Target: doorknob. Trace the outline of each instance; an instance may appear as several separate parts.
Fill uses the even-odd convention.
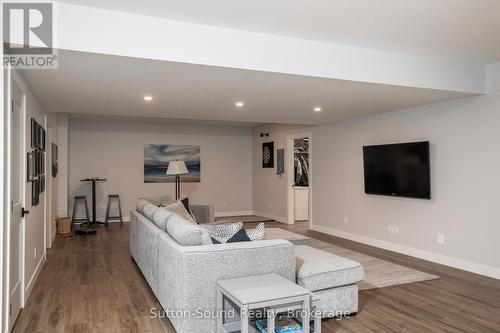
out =
[[[29,210],[25,210],[23,206],[21,209],[21,217],[25,217],[24,216],[29,214],[30,213]]]

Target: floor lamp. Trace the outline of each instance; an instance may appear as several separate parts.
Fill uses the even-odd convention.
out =
[[[175,192],[176,200],[179,200],[180,196],[181,189],[180,186],[180,179],[179,175],[182,174],[187,174],[188,172],[187,168],[184,161],[174,160],[176,161],[170,161],[166,173],[166,175],[175,175]]]

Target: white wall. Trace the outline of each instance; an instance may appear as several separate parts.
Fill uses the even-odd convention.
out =
[[[276,149],[287,149],[286,142],[287,136],[299,132],[306,132],[311,129],[302,126],[282,125],[271,125],[269,126],[259,126],[254,128],[253,133],[253,177],[254,181],[253,188],[253,209],[255,214],[275,219],[281,222],[287,222],[287,166],[285,157],[285,173],[280,175],[276,174]],[[275,155],[275,168],[262,168],[262,143],[274,141]],[[260,137],[260,133],[269,133],[269,137]]]
[[[252,140],[250,128],[193,125],[178,123],[166,120],[137,120],[116,118],[114,119],[70,119],[70,129],[69,192],[71,198],[79,194],[86,194],[90,200],[90,186],[79,179],[98,176],[108,178],[107,182],[99,184],[97,188],[97,216],[102,218],[105,214],[108,193],[116,192],[120,194],[124,214],[128,220],[130,210],[135,207],[136,200],[140,197],[165,194],[169,194],[174,197],[174,183],[144,183],[144,144],[180,144],[201,146],[201,183],[182,183],[182,192],[189,195],[194,203],[213,204],[218,214],[248,213],[252,212]]]
[[[436,104],[342,122],[328,126],[319,126],[300,130],[313,132],[313,223],[316,230],[367,243],[483,274],[500,278],[500,264],[498,236],[500,232],[500,213],[498,206],[500,198],[500,64],[488,66],[488,94],[482,96]],[[431,147],[432,200],[421,200],[365,195],[363,184],[362,145],[403,142],[429,139]],[[262,169],[259,163],[254,160],[254,197],[256,210],[265,209],[269,200],[280,200],[273,204],[273,214],[285,215],[286,180]],[[280,147],[284,136],[294,131],[267,128]],[[254,132],[254,157],[258,156],[262,140],[256,134],[264,128],[257,128]],[[388,225],[398,226],[400,235],[389,234],[387,230]],[[445,235],[446,245],[436,244],[437,232]],[[348,224],[344,224],[344,217],[348,217]]]
[[[68,195],[69,189],[69,137],[69,130],[68,115],[59,113],[56,116],[56,134],[58,141],[58,174],[56,178],[57,198],[57,217],[69,217],[69,199]]]
[[[24,224],[24,283],[25,301],[27,300],[45,260],[46,248],[46,237],[47,231],[45,222],[46,214],[46,205],[52,205],[50,187],[46,187],[46,191],[40,194],[39,204],[35,207],[31,205],[31,198],[32,190],[31,183],[25,183],[25,200],[24,207],[31,212],[25,217]],[[48,113],[43,108],[23,78],[16,72],[12,72],[12,75],[19,87],[25,95],[26,107],[25,130],[25,151],[31,152],[31,118],[35,118],[39,123],[47,129],[56,126],[48,118]],[[46,172],[46,180],[51,181],[48,174]],[[45,159],[50,158],[46,152]]]

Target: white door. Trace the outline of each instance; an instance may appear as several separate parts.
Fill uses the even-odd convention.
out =
[[[24,168],[23,157],[23,147],[24,143],[23,136],[24,131],[23,120],[23,96],[21,91],[12,80],[11,122],[11,157],[10,155],[11,164],[10,168],[11,172],[10,186],[11,190],[11,211],[10,234],[10,257],[9,261],[10,265],[9,290],[10,301],[9,308],[9,330],[12,328],[19,313],[21,308],[22,276],[21,262],[22,258],[22,231],[21,227],[23,211],[23,187],[24,181],[23,172]]]

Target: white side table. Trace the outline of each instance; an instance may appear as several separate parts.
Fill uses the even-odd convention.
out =
[[[224,303],[224,298],[228,299],[240,309],[240,315],[241,319],[240,323],[224,323],[224,316],[218,316],[217,328],[219,333],[227,333],[239,330],[243,333],[257,332],[250,324],[249,311],[267,308],[269,309],[267,320],[268,333],[274,333],[274,325],[275,317],[278,313],[287,311],[288,309],[301,310],[302,318],[303,333],[310,333],[310,317],[312,298],[310,291],[276,274],[261,275],[223,280],[217,281],[217,310],[222,314]],[[315,328],[320,327],[320,319],[318,325],[315,321]]]

